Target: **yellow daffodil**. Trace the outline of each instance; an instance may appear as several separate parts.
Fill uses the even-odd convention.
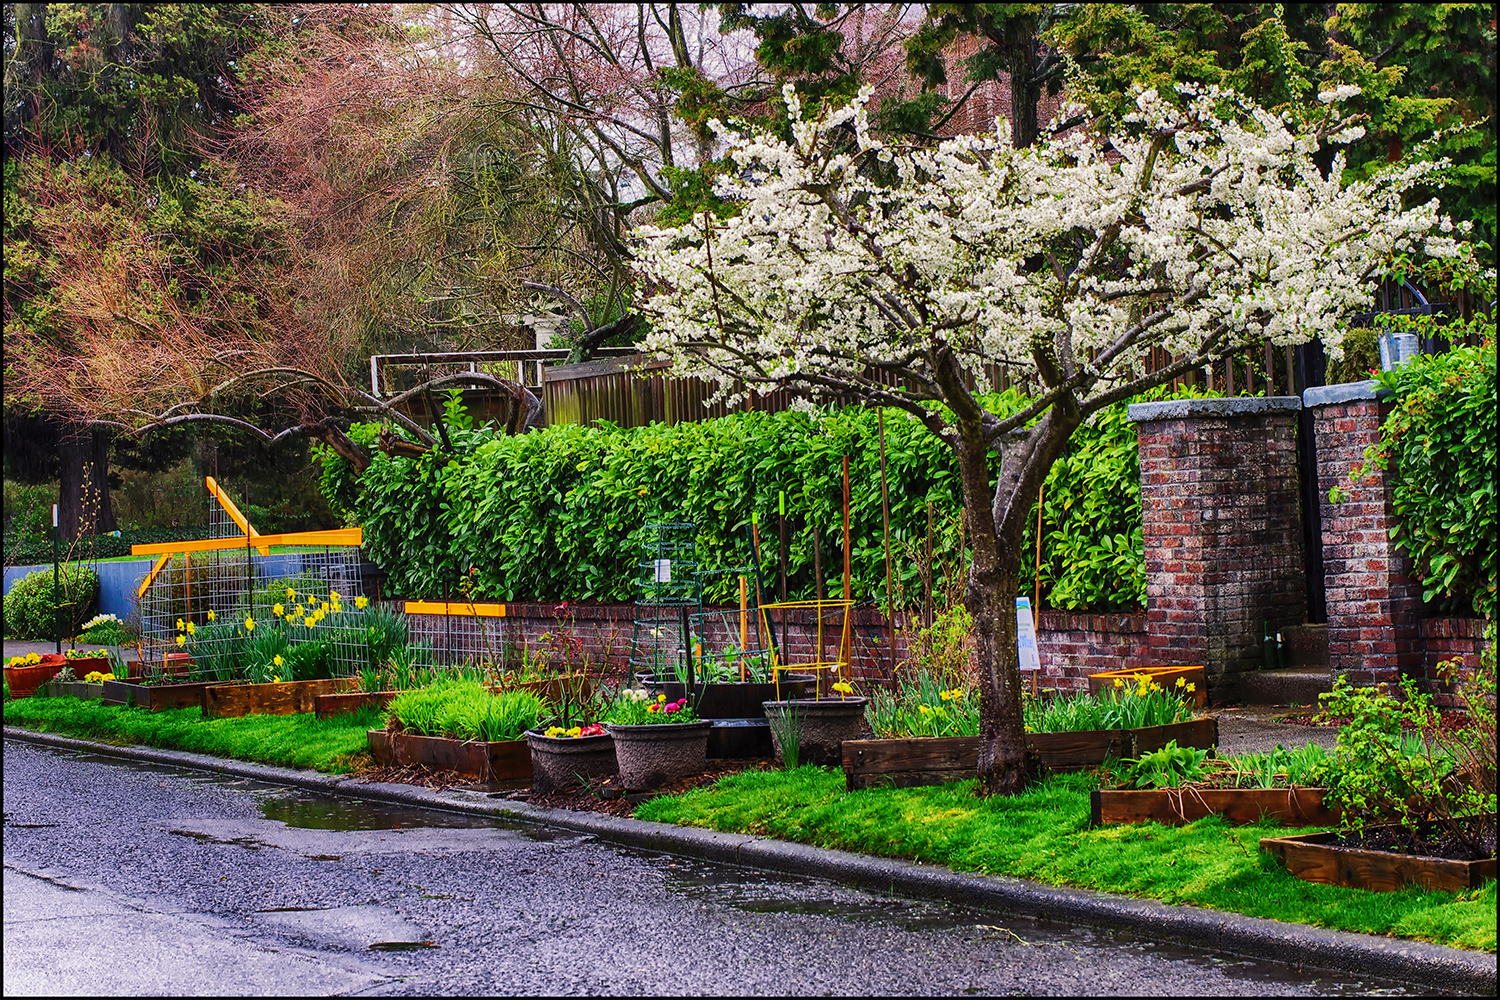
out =
[[[296,596],[296,592],[294,588],[288,587],[286,591],[286,598],[289,600],[294,600]]]
[[[363,596],[357,596],[355,599],[355,604],[357,609],[362,610],[368,605],[368,599]]]
[[[925,705],[918,705],[919,712],[923,715],[931,715],[932,710],[929,706]]]
[[[330,608],[329,602],[323,601],[320,605],[319,611],[320,610],[326,613]]]
[[[330,601],[337,601],[341,599],[341,595],[335,590],[330,589],[329,593],[329,597]]]
[[[1116,688],[1122,688],[1124,685],[1123,679],[1117,678],[1113,682],[1113,686]]]
[[[180,632],[185,628],[183,619],[179,618],[176,621],[176,627]]]
[[[313,627],[315,624],[315,619],[310,616],[305,616],[303,620],[304,625],[309,628]]]
[[[206,617],[209,622],[215,621],[216,617],[216,612],[210,609],[206,614]]]
[[[244,623],[244,626],[247,632],[252,631],[255,627],[255,622],[251,616],[247,616]]]
[[[1188,683],[1185,689],[1187,693],[1194,693],[1196,689],[1196,685],[1193,683]]]
[[[294,609],[294,612],[297,617],[303,616],[305,612],[305,607],[301,604],[297,604]]]
[[[176,637],[176,644],[179,646],[184,646],[186,642],[186,635],[179,633]]]
[[[285,613],[285,608],[282,603],[278,603],[273,606],[272,612],[277,617],[283,617]]]
[[[845,695],[854,693],[851,685],[846,682],[839,682],[832,685],[832,689],[835,691]]]
[[[194,623],[188,620],[185,624],[185,629],[188,635],[194,635],[196,630]]]
[[[281,678],[277,675],[273,675],[270,682],[278,684],[281,683]]]
[[[1185,678],[1181,677],[1178,677],[1175,686],[1180,688],[1185,686],[1186,682]]]
[[[278,654],[273,657],[273,665],[277,667],[283,666],[284,662],[284,658],[279,654]]]
[[[949,691],[945,690],[939,692],[940,700],[947,701],[951,700],[951,695]]]

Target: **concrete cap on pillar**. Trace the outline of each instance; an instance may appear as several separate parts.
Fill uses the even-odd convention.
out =
[[[1252,396],[1240,397],[1180,399],[1131,404],[1127,410],[1128,418],[1133,422],[1201,417],[1223,417],[1255,415],[1283,411],[1299,411],[1302,407],[1302,400],[1297,396]]]

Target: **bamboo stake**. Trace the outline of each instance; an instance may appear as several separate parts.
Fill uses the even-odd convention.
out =
[[[742,652],[748,647],[748,624],[747,617],[748,595],[747,579],[741,574],[738,578],[739,587],[740,627],[740,648]],[[745,660],[742,654],[740,659],[741,671],[741,682],[746,680],[746,669]]]
[[[883,409],[879,409],[878,414],[882,511],[885,565],[887,580],[887,607],[888,623],[889,667],[892,677],[895,671],[895,620],[892,567],[890,540],[889,507]]]
[[[1033,608],[1034,613],[1039,613],[1040,608],[1039,599],[1039,592],[1041,572],[1041,557],[1044,510],[1043,505],[1045,486],[1044,480],[1039,490],[1036,542],[1035,570]]]

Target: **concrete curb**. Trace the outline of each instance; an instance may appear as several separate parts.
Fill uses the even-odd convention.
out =
[[[356,781],[350,778],[155,748],[112,745],[5,726],[5,739],[226,774],[339,795],[459,812],[510,818],[565,828],[637,848],[839,882],[867,889],[1005,911],[1041,919],[1131,932],[1144,937],[1304,968],[1389,979],[1440,992],[1495,995],[1497,980],[1497,955],[1429,944],[1319,928],[1085,890],[1049,886],[1015,878],[957,873],[948,869],[769,839],[491,799],[480,793]]]

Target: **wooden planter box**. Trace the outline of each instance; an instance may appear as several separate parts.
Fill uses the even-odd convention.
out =
[[[203,712],[205,717],[240,717],[251,714],[276,715],[288,715],[314,712],[316,696],[345,691],[356,683],[352,677],[321,680],[295,681],[275,683],[209,686],[204,695]]]
[[[1333,846],[1339,835],[1333,831],[1262,839],[1259,847],[1274,854],[1288,872],[1306,881],[1379,891],[1396,891],[1415,884],[1425,889],[1459,891],[1479,887],[1497,875],[1497,863],[1495,857],[1478,861],[1459,861],[1373,850],[1356,849]]]
[[[314,697],[314,711],[317,718],[322,719],[355,712],[372,705],[384,709],[399,692],[395,691],[381,691],[379,692],[351,692],[320,694]]]
[[[1324,826],[1338,824],[1340,812],[1324,804],[1325,789],[1303,787],[1274,789],[1202,789],[1094,790],[1091,799],[1091,826],[1152,821],[1168,825],[1190,822],[1212,815],[1221,815],[1232,824],[1249,824],[1268,817],[1293,826]]]
[[[1145,667],[1133,670],[1113,670],[1089,675],[1089,690],[1095,695],[1113,687],[1113,683],[1117,678],[1129,684],[1131,676],[1148,675],[1157,683],[1169,691],[1174,690],[1179,677],[1196,688],[1188,700],[1197,707],[1207,707],[1208,697],[1205,666],[1192,666],[1161,666]]]
[[[48,697],[70,697],[88,700],[98,700],[103,698],[103,683],[98,683],[51,681],[46,686],[46,693]]]
[[[225,681],[207,681],[146,685],[136,680],[104,681],[102,699],[104,704],[142,707],[154,711],[168,709],[204,707],[206,703],[205,694],[210,687],[226,685]]]
[[[531,751],[527,739],[495,742],[478,742],[426,736],[386,730],[369,730],[367,735],[370,752],[380,766],[418,766],[453,771],[480,782],[529,781],[532,777]]]
[[[843,762],[848,790],[880,786],[909,787],[940,784],[977,776],[978,737],[844,741]],[[1110,758],[1125,758],[1159,748],[1175,738],[1179,745],[1211,750],[1217,745],[1217,719],[1209,718],[1163,726],[1124,730],[1027,734],[1028,745],[1045,771],[1060,772],[1081,770],[1100,765]]]
[[[1216,717],[1207,717],[1173,724],[1129,730],[1132,740],[1130,751],[1126,756],[1135,757],[1164,748],[1168,742],[1176,740],[1177,746],[1208,750],[1216,749],[1218,742],[1218,722]]]

